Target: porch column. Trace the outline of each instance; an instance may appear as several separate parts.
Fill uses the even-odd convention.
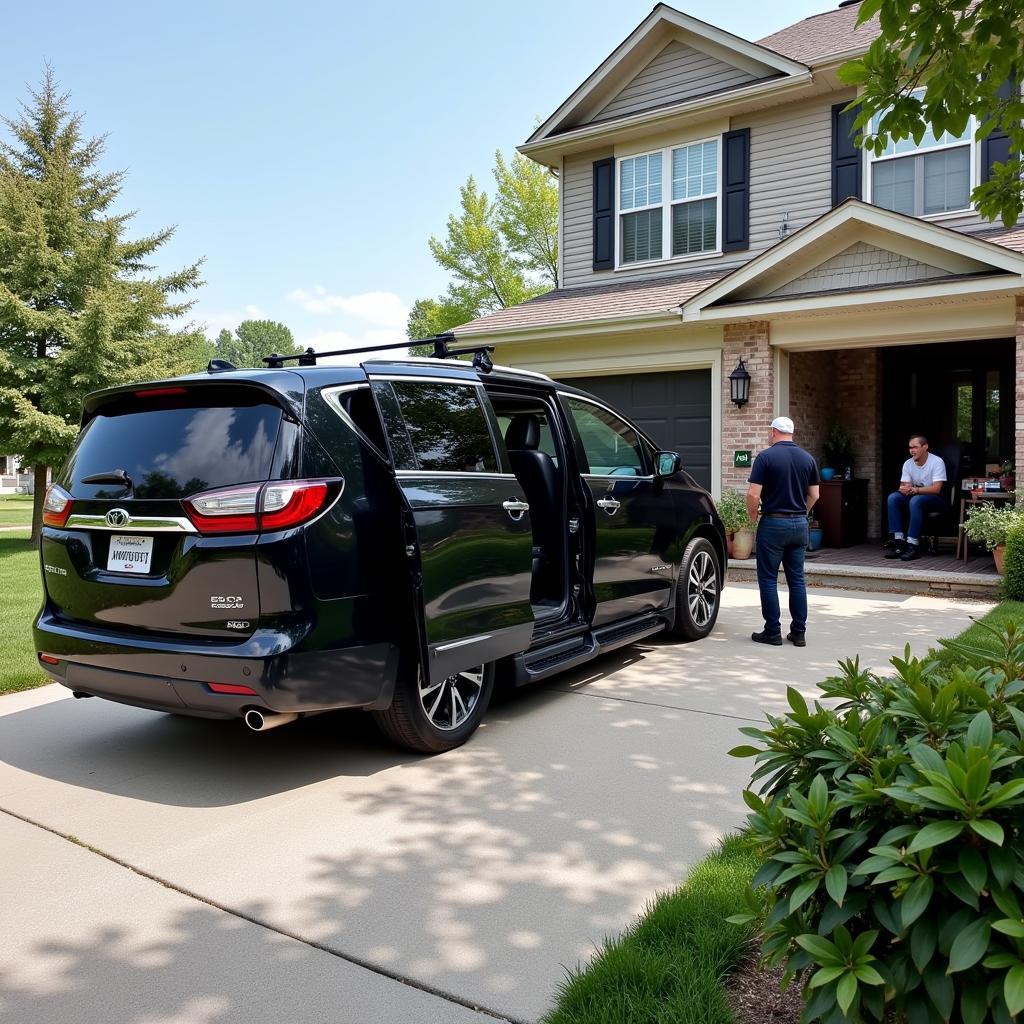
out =
[[[1019,475],[1024,471],[1024,296],[1018,295],[1016,299],[1015,333],[1016,345],[1015,378],[1015,450],[1014,455],[1015,473]]]
[[[749,450],[753,458],[766,446],[771,422],[774,416],[775,388],[775,366],[769,342],[769,322],[765,320],[725,324],[723,334],[722,373],[722,489],[732,488],[746,491],[749,468],[735,468],[734,451]],[[741,357],[751,377],[749,400],[744,406],[738,407],[731,402],[729,377]]]

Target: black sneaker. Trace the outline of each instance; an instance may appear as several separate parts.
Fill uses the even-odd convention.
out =
[[[883,551],[889,552],[890,551],[898,551],[903,543],[903,541],[899,540],[894,537],[890,537],[882,546]]]
[[[771,634],[764,631],[752,633],[751,637],[752,641],[759,643],[775,646],[781,646],[783,642],[781,634]]]
[[[892,542],[897,546],[885,551],[884,557],[887,559],[893,559],[902,558],[908,547],[911,547],[903,541],[899,540]]]
[[[797,647],[806,647],[806,640],[805,633],[788,632],[785,639]]]
[[[908,544],[903,553],[899,556],[901,561],[909,562],[917,559],[920,554],[919,549],[919,545],[914,545]]]

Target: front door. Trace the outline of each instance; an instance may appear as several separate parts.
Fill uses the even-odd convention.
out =
[[[405,367],[400,375],[374,366],[369,375],[391,448],[396,477],[410,522],[407,551],[419,603],[421,636],[430,682],[438,682],[451,674],[528,649],[534,630],[530,599],[532,539],[529,509],[494,428],[494,418],[481,385],[469,378],[465,382],[416,374]]]
[[[671,594],[672,577],[660,555],[656,538],[666,504],[642,441],[634,429],[609,409],[583,398],[561,394],[561,399],[575,431],[582,462],[583,478],[591,493],[590,523],[593,557],[593,595],[596,607],[593,622],[595,626],[668,606]]]

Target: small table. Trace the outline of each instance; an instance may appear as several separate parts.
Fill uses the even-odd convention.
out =
[[[956,558],[962,557],[965,564],[969,561],[969,543],[964,530],[964,525],[966,521],[966,514],[968,506],[981,504],[987,502],[999,504],[1012,500],[1014,496],[1011,492],[1001,491],[989,491],[976,494],[970,492],[961,498],[957,539]]]

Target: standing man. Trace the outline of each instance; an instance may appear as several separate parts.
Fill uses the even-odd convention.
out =
[[[884,546],[887,558],[911,561],[919,557],[921,530],[926,512],[942,510],[944,506],[939,495],[943,484],[948,479],[944,460],[930,453],[927,438],[919,434],[909,439],[909,459],[903,464],[899,489],[889,494],[887,503],[889,539]],[[908,522],[906,537],[903,530],[905,518]]]
[[[793,442],[794,423],[789,417],[779,416],[771,422],[770,447],[759,453],[752,466],[746,500],[748,515],[757,523],[756,562],[762,612],[765,623],[763,631],[752,633],[753,642],[782,646],[778,589],[778,570],[783,565],[788,586],[791,627],[786,639],[798,647],[806,646],[807,599],[804,572],[804,558],[808,540],[807,514],[819,498],[817,463],[811,455]]]

